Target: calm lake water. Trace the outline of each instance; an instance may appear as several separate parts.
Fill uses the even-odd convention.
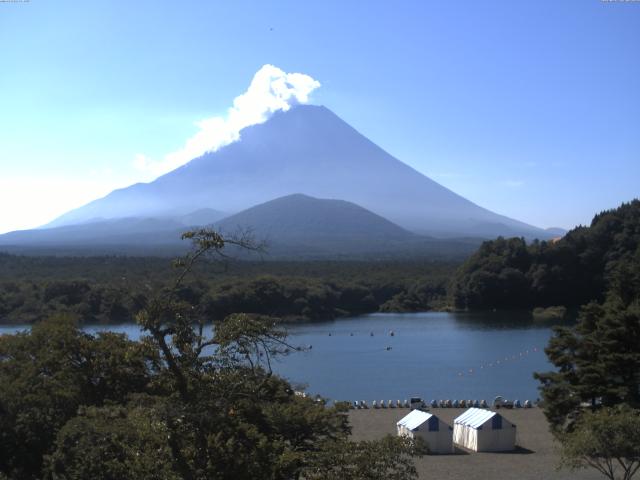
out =
[[[535,399],[539,396],[532,372],[552,369],[543,351],[551,335],[551,326],[533,322],[528,315],[513,313],[488,313],[478,314],[429,312],[412,314],[374,314],[340,319],[333,321],[288,326],[291,344],[313,348],[303,352],[295,352],[274,364],[274,370],[295,384],[306,384],[308,392],[339,400],[395,400],[417,395],[427,399],[493,399],[497,394],[512,399]],[[89,326],[86,330],[92,333],[107,329],[125,333],[131,338],[139,338],[140,332],[135,324],[111,326]],[[21,328],[0,326],[0,333],[10,333]]]

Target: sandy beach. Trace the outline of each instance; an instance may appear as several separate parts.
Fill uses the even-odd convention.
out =
[[[475,479],[490,480],[494,479],[543,480],[565,480],[574,479],[587,480],[604,478],[593,469],[572,472],[566,469],[557,470],[559,457],[542,411],[537,408],[530,409],[501,409],[500,413],[508,420],[517,426],[517,451],[508,453],[470,453],[459,451],[452,455],[428,455],[415,461],[421,479],[460,479],[471,480]],[[351,410],[349,417],[353,430],[352,436],[356,440],[369,440],[379,438],[387,434],[396,434],[396,422],[408,413],[410,409],[368,409],[368,410]],[[443,409],[439,408],[430,410],[442,420],[452,425],[453,419],[467,409]]]

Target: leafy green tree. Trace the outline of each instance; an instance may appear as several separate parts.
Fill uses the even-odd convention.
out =
[[[610,479],[621,478],[627,480],[633,477],[640,465],[640,248],[635,253],[625,252],[625,262],[613,264],[608,274],[610,286],[607,299],[603,304],[591,303],[583,307],[578,324],[572,328],[557,328],[546,350],[549,359],[558,369],[553,372],[535,374],[542,384],[541,390],[544,401],[544,411],[562,447],[563,464],[572,468],[591,466]]]
[[[179,480],[180,478],[173,470],[170,459],[171,453],[167,445],[166,438],[169,433],[161,420],[153,417],[153,410],[137,407],[108,406],[99,408],[93,407],[81,408],[77,416],[68,421],[58,433],[52,454],[47,457],[46,478],[60,480],[82,479],[103,480]]]
[[[405,437],[396,437],[388,436],[379,441],[341,442],[332,442],[323,446],[313,457],[311,464],[305,468],[303,475],[305,479],[312,480],[409,480],[418,478],[416,469],[412,460],[413,456],[421,455],[424,447]]]
[[[39,476],[45,454],[49,452],[57,434],[67,421],[75,416],[81,405],[101,405],[107,402],[123,402],[128,395],[145,390],[151,378],[147,352],[139,343],[128,341],[122,334],[106,333],[93,337],[82,332],[73,318],[62,316],[35,325],[30,332],[0,336],[0,446],[0,470],[15,478],[34,478]]]
[[[609,406],[624,404],[640,409],[640,291],[636,291],[636,298],[628,298],[626,302],[613,290],[608,301],[601,305],[592,303],[583,308],[577,325],[572,328],[557,328],[546,349],[549,359],[556,367],[557,371],[535,374],[536,378],[540,380],[545,412],[553,428],[558,431],[569,429],[582,412],[582,403],[596,408],[600,405]]]
[[[577,423],[573,431],[562,435],[562,464],[574,470],[587,467],[592,467],[611,480],[631,480],[640,468],[640,411],[627,408],[605,408],[593,413],[588,412],[583,415]]]

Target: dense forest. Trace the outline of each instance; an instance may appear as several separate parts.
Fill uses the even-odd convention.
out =
[[[485,242],[474,255],[469,258],[456,273],[450,287],[450,298],[456,308],[476,309],[545,307],[559,305],[577,307],[592,301],[602,302],[613,284],[624,283],[631,263],[640,256],[640,200],[634,200],[615,209],[603,212],[594,217],[589,227],[577,227],[557,241],[535,241],[529,244],[519,238],[503,239]]]
[[[424,261],[414,262],[252,262],[227,260],[223,262],[209,260],[197,265],[190,280],[178,292],[182,299],[193,303],[204,317],[217,320],[237,311],[277,316],[290,321],[326,319],[347,315],[379,311],[417,311],[443,307],[446,300],[446,286],[457,264]],[[57,313],[71,313],[85,323],[115,323],[132,321],[136,313],[147,305],[149,294],[164,285],[175,276],[175,270],[166,258],[145,257],[32,257],[0,254],[0,323],[33,323]]]

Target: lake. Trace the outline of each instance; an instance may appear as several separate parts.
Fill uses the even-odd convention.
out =
[[[429,312],[410,314],[373,314],[321,322],[289,325],[290,343],[312,349],[293,353],[274,364],[274,370],[294,383],[307,385],[307,392],[338,400],[396,400],[418,395],[426,399],[485,399],[490,402],[498,394],[510,399],[533,400],[539,396],[532,372],[552,369],[543,351],[551,335],[550,324],[533,322],[528,314],[516,313],[456,313]],[[131,338],[138,338],[141,333],[135,324],[108,326],[88,326],[86,330],[92,333],[106,329],[125,333]],[[10,333],[21,328],[14,326],[0,326],[0,333]]]

